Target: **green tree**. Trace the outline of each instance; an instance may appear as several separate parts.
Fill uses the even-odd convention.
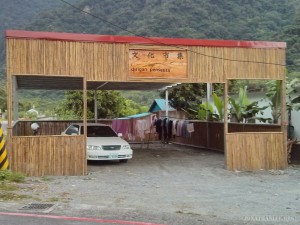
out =
[[[188,113],[191,119],[193,118],[197,118],[198,116],[198,110],[199,106],[202,102],[202,98],[204,98],[206,93],[206,84],[198,84],[194,83],[196,84],[182,84],[178,86],[172,88],[167,92],[169,93],[168,98],[171,106],[176,109],[180,111],[184,111]],[[165,99],[165,91],[161,91],[161,97]]]
[[[140,104],[128,99],[125,99],[125,106],[121,111],[121,115],[127,116],[137,114],[143,113],[148,111],[149,107],[143,106],[140,105]]]
[[[141,104],[143,106],[147,107],[148,110],[149,108],[153,102],[153,100],[159,98],[160,96],[160,95],[159,91],[120,91],[122,96],[129,100],[132,100],[133,102]]]
[[[287,47],[288,45],[287,51],[287,55],[286,59],[287,67],[290,75],[294,74],[291,72],[300,72],[300,13],[296,18],[292,23],[292,24],[286,27],[284,32],[281,37],[283,39],[287,42]]]
[[[142,112],[143,108],[136,104],[132,101],[128,100],[121,96],[120,92],[116,91],[97,91],[97,108],[98,118],[110,118],[122,117]],[[66,94],[66,98],[64,102],[60,106],[56,112],[59,117],[65,119],[82,119],[83,111],[83,98],[82,91],[68,91]],[[87,91],[87,119],[94,119],[94,91]]]

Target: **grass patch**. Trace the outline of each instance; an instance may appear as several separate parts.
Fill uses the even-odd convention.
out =
[[[24,182],[25,178],[26,177],[22,174],[17,172],[15,173],[9,170],[3,170],[5,171],[0,171],[0,181],[6,181],[20,183]]]
[[[5,193],[0,193],[0,200],[4,201],[15,200],[19,200],[31,198],[30,196],[24,195],[20,195],[10,192],[3,192]]]
[[[22,194],[17,194],[13,192],[20,190],[19,189],[17,183],[22,183],[25,181],[25,177],[23,174],[19,173],[15,173],[9,170],[2,170],[4,171],[0,171],[0,200],[2,201],[19,200],[26,199],[30,198],[30,196]]]
[[[54,178],[45,176],[44,175],[41,179],[42,181],[49,182],[54,180]]]
[[[1,182],[0,187],[0,191],[15,191],[19,189],[16,185],[4,182]]]
[[[57,202],[61,199],[54,197],[50,198],[46,201],[49,202]]]

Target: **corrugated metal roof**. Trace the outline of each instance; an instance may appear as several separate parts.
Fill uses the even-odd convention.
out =
[[[142,113],[129,116],[126,117],[130,118],[137,118],[147,116],[151,114],[150,112],[145,112],[147,113]]]
[[[166,111],[166,103],[165,99],[154,99],[154,101],[150,107],[149,110],[149,112]],[[170,111],[174,111],[175,110],[174,108],[170,106],[170,103],[168,106],[168,110]]]
[[[127,119],[134,118],[138,118],[150,115],[152,113],[149,112],[145,112],[147,113],[142,113],[128,116],[119,118],[115,118],[118,119]]]

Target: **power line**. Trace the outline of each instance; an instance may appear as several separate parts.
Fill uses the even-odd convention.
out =
[[[160,45],[168,45],[168,44],[158,41],[152,38],[146,37],[138,34],[132,31],[122,27],[107,20],[102,17],[98,16],[95,15],[91,13],[81,9],[78,7],[64,0],[58,0],[60,1],[81,12],[100,20],[105,22],[106,23],[110,24],[110,25],[119,29],[127,32],[135,36],[140,37],[146,40],[150,40],[152,42],[156,43]],[[270,65],[283,66],[285,67],[286,65],[285,64],[273,63],[263,62],[247,60],[229,59],[230,58],[219,57],[198,52],[192,50],[177,46],[174,46],[177,48],[182,50],[186,50],[193,53],[203,56],[215,59],[218,59],[228,61],[236,62],[253,63]]]

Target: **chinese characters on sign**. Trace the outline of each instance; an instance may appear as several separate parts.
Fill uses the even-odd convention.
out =
[[[187,78],[187,52],[184,50],[150,50],[131,49],[129,52],[129,77],[150,78]]]

